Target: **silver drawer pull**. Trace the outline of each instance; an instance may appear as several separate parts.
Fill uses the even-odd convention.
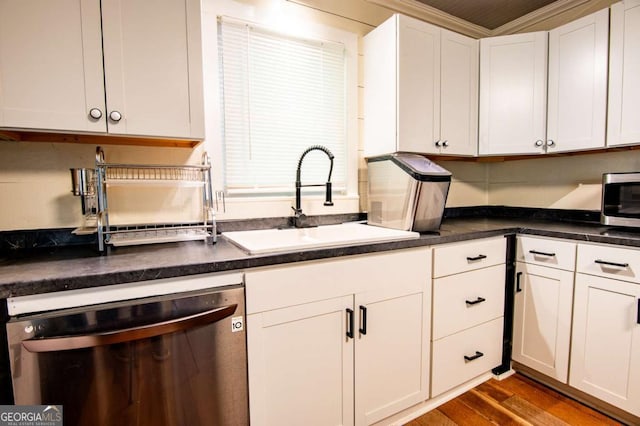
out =
[[[536,255],[538,255],[550,257],[555,257],[556,255],[555,253],[551,253],[538,251],[534,250],[529,250],[529,253]]]
[[[598,259],[594,261],[595,263],[603,265],[612,266],[623,268],[628,268],[630,264],[626,263],[622,263],[606,261]]]

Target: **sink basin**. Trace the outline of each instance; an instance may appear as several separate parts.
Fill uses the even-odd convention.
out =
[[[272,253],[315,248],[323,248],[347,245],[418,238],[420,233],[372,226],[356,222],[307,228],[272,229],[243,231],[223,232],[224,237],[250,254],[257,254]]]

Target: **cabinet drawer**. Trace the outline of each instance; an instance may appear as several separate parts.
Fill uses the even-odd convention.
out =
[[[436,396],[475,377],[487,372],[501,363],[502,355],[503,318],[501,317],[489,322],[433,342],[432,383],[431,398]]]
[[[640,283],[640,250],[618,247],[600,245],[578,244],[577,266],[576,268],[577,272],[628,281],[636,283]]]
[[[459,243],[451,244],[434,248],[434,266],[433,270],[435,278],[482,268],[499,264],[504,263],[506,255],[506,240],[503,236],[498,238],[467,241]]]
[[[572,242],[541,238],[522,236],[517,236],[517,260],[523,262],[556,268],[571,271],[575,271],[576,248],[577,244]]]
[[[505,281],[505,265],[503,264],[441,278],[434,280],[433,311],[433,339],[436,340],[441,338],[472,327],[502,316],[504,311]]]

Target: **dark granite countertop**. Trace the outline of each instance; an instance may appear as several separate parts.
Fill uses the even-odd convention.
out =
[[[144,246],[120,247],[107,256],[100,256],[94,249],[69,247],[45,250],[39,253],[26,256],[0,258],[0,299],[10,297],[123,283],[196,274],[237,270],[255,267],[334,257],[440,244],[517,233],[603,243],[640,247],[640,234],[595,224],[562,222],[550,220],[534,220],[499,218],[453,218],[444,220],[439,233],[424,233],[419,239],[308,250],[296,252],[250,256],[223,238],[219,238],[215,245],[207,245],[201,242],[168,243]]]

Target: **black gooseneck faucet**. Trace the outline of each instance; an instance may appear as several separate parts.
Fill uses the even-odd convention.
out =
[[[296,189],[296,194],[295,207],[291,207],[294,211],[294,217],[293,219],[295,227],[306,227],[310,225],[305,224],[306,216],[302,211],[301,206],[301,187],[325,186],[326,188],[325,206],[333,206],[332,197],[332,191],[331,176],[333,168],[333,164],[334,156],[328,148],[320,145],[313,145],[305,150],[300,157],[297,168],[295,185]],[[330,161],[330,166],[327,181],[325,184],[313,184],[301,185],[301,169],[302,163],[306,155],[313,150],[318,150],[324,152],[328,157]]]

